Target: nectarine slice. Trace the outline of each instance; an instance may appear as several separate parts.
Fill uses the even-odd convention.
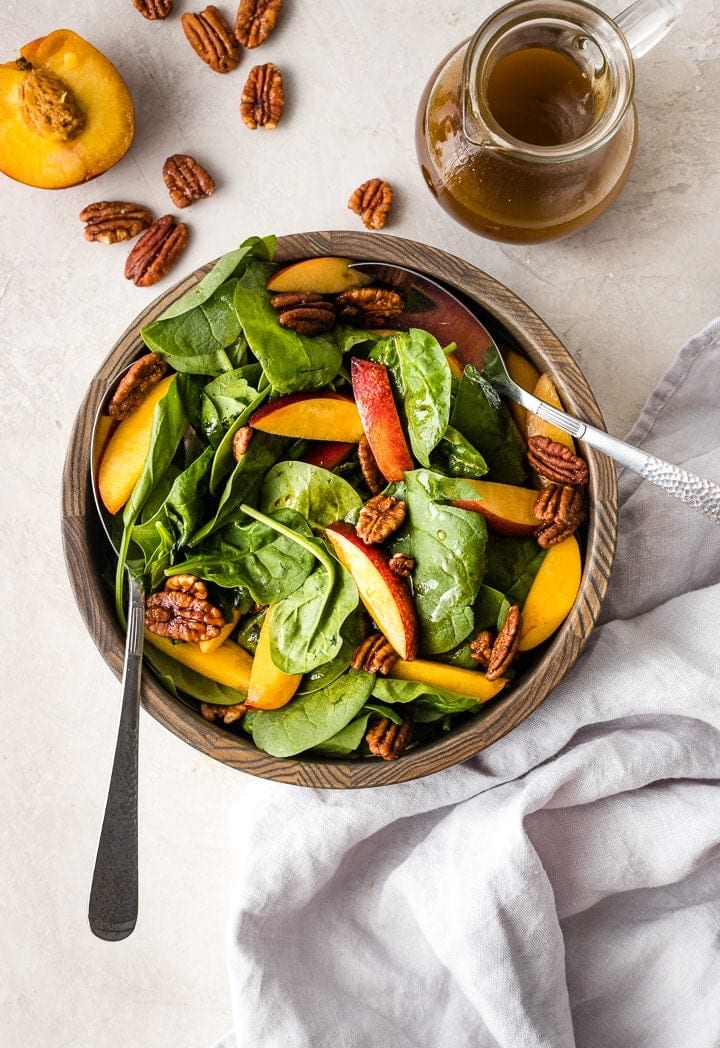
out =
[[[102,53],[73,31],[61,28],[22,47],[20,59],[0,65],[0,171],[23,183],[41,188],[61,188],[82,183],[102,173],[119,161],[129,148],[134,136],[134,107],[128,88],[115,67]]]
[[[350,268],[351,259],[332,256],[322,256],[291,263],[276,271],[268,280],[266,286],[268,290],[274,293],[289,292],[310,292],[320,294],[336,294],[348,289],[364,286],[372,282],[373,278],[366,274]]]
[[[527,416],[527,437],[540,435],[545,436],[568,447],[575,453],[575,444],[572,436],[553,424],[528,411]],[[532,390],[533,395],[551,406],[563,411],[564,409],[556,387],[549,373],[544,373],[540,377]]]
[[[301,439],[330,441],[357,444],[363,435],[363,429],[357,407],[351,398],[331,393],[293,393],[282,396],[261,406],[250,417],[248,425],[264,432]]]
[[[249,686],[252,663],[252,656],[233,641],[228,640],[214,652],[208,653],[202,652],[198,644],[174,641],[145,630],[145,639],[149,644],[188,668],[218,683],[235,689],[245,696]]]
[[[414,659],[417,647],[419,629],[415,607],[409,590],[404,580],[391,570],[387,554],[380,546],[366,545],[357,533],[353,526],[345,522],[338,522],[326,528],[326,533],[340,562],[351,574],[357,587],[360,598],[367,610],[396,652],[407,661]]]
[[[333,470],[350,456],[355,449],[356,444],[337,441],[318,441],[312,443],[301,456],[301,461],[329,470]]]
[[[414,463],[403,430],[395,402],[386,366],[380,363],[355,357],[351,361],[351,381],[362,427],[381,473],[388,482],[402,480],[406,471],[414,470]]]
[[[247,695],[247,705],[253,708],[267,710],[280,708],[288,703],[297,690],[302,679],[302,674],[287,674],[277,667],[272,659],[270,638],[272,607],[270,607],[263,620],[253,661]]]
[[[100,461],[98,473],[98,490],[103,503],[111,514],[115,514],[125,505],[142,473],[149,448],[153,414],[156,406],[166,393],[175,378],[175,374],[167,376],[151,389],[145,399],[128,418],[121,421],[110,438]]]
[[[496,696],[507,684],[505,677],[489,681],[483,672],[463,668],[428,660],[416,659],[410,662],[400,659],[393,664],[388,674],[390,678],[419,682],[432,686],[436,686],[460,694],[475,697],[480,704]]]
[[[453,500],[453,505],[477,512],[484,516],[489,527],[501,534],[527,536],[534,534],[541,524],[540,519],[535,516],[533,508],[538,494],[536,490],[497,482],[467,479],[465,483],[470,484],[478,493],[479,497],[478,501],[466,500]]]
[[[580,549],[576,537],[571,535],[556,545],[550,547],[539,568],[522,609],[522,628],[519,650],[525,651],[535,647],[550,637],[565,619],[573,605],[580,587],[582,572]]]

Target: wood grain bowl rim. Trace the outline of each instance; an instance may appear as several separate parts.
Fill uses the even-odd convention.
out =
[[[324,788],[361,788],[404,782],[434,773],[471,758],[521,723],[539,706],[575,662],[598,619],[613,563],[617,530],[617,483],[613,463],[589,447],[582,447],[590,469],[590,505],[582,585],[573,609],[533,666],[508,693],[493,701],[479,716],[437,740],[389,762],[371,760],[274,758],[258,750],[250,740],[204,720],[196,710],[174,698],[148,671],[143,674],[142,703],[147,712],[195,749],[239,771],[285,783]],[[595,425],[605,429],[600,409],[576,361],[539,316],[509,289],[473,265],[438,248],[386,234],[339,231],[323,231],[279,237],[275,259],[282,263],[302,258],[329,255],[392,262],[421,269],[478,305],[487,325],[508,336],[541,371],[552,371],[567,409]],[[201,267],[159,296],[132,322],[107,355],[92,380],[79,408],[68,445],[63,476],[62,538],[68,574],[78,608],[95,645],[116,676],[121,677],[125,636],[114,616],[111,594],[99,574],[107,543],[96,515],[89,479],[89,453],[92,424],[106,388],[115,375],[144,348],[139,336],[140,327],[150,322],[210,270],[212,262]]]

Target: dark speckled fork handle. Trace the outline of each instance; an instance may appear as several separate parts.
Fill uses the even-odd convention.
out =
[[[92,932],[103,940],[121,940],[130,935],[136,925],[138,906],[138,829],[137,806],[138,780],[138,727],[144,617],[143,591],[138,582],[128,572],[130,588],[120,721],[106,808],[98,848],[90,895],[88,917]]]

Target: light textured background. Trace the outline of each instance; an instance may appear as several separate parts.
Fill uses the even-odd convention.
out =
[[[177,277],[255,234],[363,227],[345,204],[354,187],[377,174],[393,182],[397,201],[386,232],[430,243],[462,256],[512,288],[545,318],[577,358],[595,391],[611,431],[622,435],[682,342],[720,312],[718,242],[720,203],[720,74],[717,0],[690,0],[680,26],[638,66],[637,101],[641,138],[635,170],[616,206],[589,229],[562,242],[534,247],[508,247],[481,240],[453,223],[432,201],[416,165],[413,146],[415,103],[432,68],[492,10],[489,0],[464,4],[423,0],[311,0],[288,0],[276,33],[225,78],[210,71],[191,52],[178,21],[187,1],[164,23],[147,23],[126,0],[113,5],[8,1],[0,7],[0,59],[13,59],[19,45],[60,26],[73,28],[110,56],[125,76],[136,103],[137,135],[130,153],[118,166],[90,185],[57,192],[30,189],[3,178],[0,187],[0,424],[2,428],[0,582],[4,620],[3,728],[0,743],[0,1029],[7,1048],[205,1047],[230,1024],[222,936],[231,876],[226,809],[243,792],[244,777],[200,756],[142,715],[140,808],[141,910],[138,929],[124,944],[94,940],[86,925],[87,896],[114,745],[119,689],[84,630],[66,580],[59,530],[61,472],[73,417],[90,378],[126,324]],[[218,192],[186,213],[192,238],[179,270],[153,289],[138,290],[121,276],[128,247],[87,244],[76,214],[95,199],[136,199],[160,214],[173,210],[160,177],[164,158],[177,151],[193,152],[217,177]],[[272,60],[283,70],[289,103],[276,132],[249,132],[239,120],[238,99],[251,65]]]

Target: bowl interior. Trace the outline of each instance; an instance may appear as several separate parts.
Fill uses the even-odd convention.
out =
[[[194,707],[172,697],[148,671],[143,676],[142,701],[144,708],[172,732],[203,753],[250,774],[294,784],[335,788],[367,787],[409,780],[446,768],[471,757],[506,734],[535,710],[576,660],[596,622],[607,587],[614,554],[617,522],[617,490],[614,466],[609,460],[585,446],[582,453],[589,465],[589,517],[586,528],[583,581],[574,607],[529,670],[477,717],[454,729],[448,736],[407,752],[396,762],[331,759],[277,759],[258,750],[250,739],[204,720]],[[279,238],[275,259],[279,262],[324,255],[339,255],[360,260],[379,260],[415,268],[442,282],[469,302],[494,336],[524,353],[540,371],[551,371],[568,411],[604,429],[601,412],[581,371],[561,342],[536,314],[510,290],[470,264],[439,249],[386,235],[349,232],[315,232]],[[94,418],[110,380],[144,348],[138,332],[206,274],[213,264],[208,263],[163,294],[135,319],[106,356],[81,402],[69,443],[64,470],[62,524],[66,565],[78,607],[98,650],[119,679],[122,671],[124,635],[114,616],[111,593],[100,575],[106,562],[107,542],[98,519],[90,485],[89,454]]]

